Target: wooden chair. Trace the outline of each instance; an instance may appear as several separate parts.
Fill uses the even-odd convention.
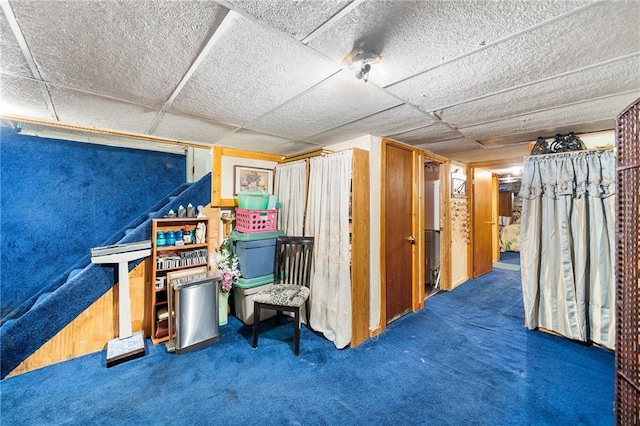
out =
[[[252,344],[253,348],[257,348],[260,320],[260,309],[271,309],[276,311],[278,323],[282,312],[292,312],[294,316],[294,354],[299,355],[300,325],[300,309],[304,304],[307,318],[307,324],[309,324],[309,308],[308,303],[314,240],[314,237],[281,236],[276,239],[275,254],[275,277],[274,284],[268,289],[257,293],[254,298],[253,340]]]

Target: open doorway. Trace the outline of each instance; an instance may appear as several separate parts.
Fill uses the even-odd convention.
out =
[[[441,277],[441,225],[440,221],[441,215],[441,165],[439,162],[426,158],[424,164],[424,245],[425,261],[424,265],[425,277],[425,300],[439,292],[441,287],[440,281]]]
[[[515,175],[511,174],[499,175],[499,206],[498,210],[499,238],[499,261],[493,266],[500,268],[505,264],[519,264],[520,242],[520,220],[522,205],[522,200],[519,195],[521,182],[519,173]]]

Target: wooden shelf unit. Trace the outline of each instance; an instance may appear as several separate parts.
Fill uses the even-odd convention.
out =
[[[211,236],[213,231],[211,227],[211,219],[207,218],[172,218],[152,219],[152,266],[150,284],[151,301],[150,306],[151,339],[153,343],[157,344],[168,340],[168,323],[158,320],[158,312],[163,308],[168,308],[168,296],[167,292],[168,286],[167,273],[205,266],[209,268],[209,262],[211,251]],[[206,223],[205,243],[164,246],[157,247],[157,234],[159,230],[165,232],[183,230],[187,224],[190,229],[195,229],[198,223]],[[180,256],[188,251],[205,250],[201,260],[193,263],[159,268],[157,258],[162,257],[167,257],[171,255]],[[157,279],[164,277],[164,286],[161,290],[156,288]],[[162,332],[166,329],[166,333]]]

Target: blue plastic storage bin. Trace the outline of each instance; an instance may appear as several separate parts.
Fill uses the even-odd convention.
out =
[[[275,249],[276,238],[265,239],[249,241],[233,241],[234,250],[238,258],[239,268],[243,277],[248,279],[268,275],[274,273]]]

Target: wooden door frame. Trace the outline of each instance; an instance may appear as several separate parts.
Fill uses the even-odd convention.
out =
[[[385,331],[387,326],[386,297],[386,222],[386,168],[387,164],[386,151],[387,147],[391,146],[412,152],[412,174],[413,178],[412,191],[412,234],[417,241],[412,247],[412,311],[415,312],[424,306],[424,276],[420,277],[420,273],[424,274],[424,265],[420,265],[419,258],[420,254],[424,255],[423,238],[415,237],[417,231],[424,222],[424,209],[419,207],[424,198],[419,192],[423,184],[419,182],[424,176],[421,151],[415,147],[388,139],[383,138],[381,142],[381,160],[380,177],[382,183],[380,187],[380,293],[380,312],[379,327],[375,334]]]
[[[424,162],[427,160],[438,162],[440,166],[439,176],[440,180],[440,238],[440,289],[445,290],[451,290],[452,281],[451,276],[451,244],[452,234],[451,223],[450,198],[451,191],[450,182],[451,161],[444,157],[438,155],[431,152],[422,150],[420,157],[420,181],[424,186]],[[425,213],[424,196],[424,187],[420,187],[421,199],[419,205],[420,229],[424,229]],[[419,284],[422,290],[422,301],[420,307],[424,307],[424,270],[422,270],[422,282]],[[424,269],[426,252],[423,246],[419,257],[421,265]]]

